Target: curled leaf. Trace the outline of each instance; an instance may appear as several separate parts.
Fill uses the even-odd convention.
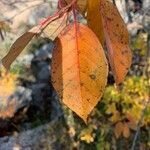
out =
[[[52,82],[55,89],[64,103],[72,110],[77,114],[86,122],[88,116],[100,99],[103,93],[107,80],[108,69],[107,62],[103,49],[98,39],[94,33],[86,26],[81,24],[77,24],[77,31],[73,24],[66,27],[64,31],[57,41],[56,46],[53,52],[52,63]]]

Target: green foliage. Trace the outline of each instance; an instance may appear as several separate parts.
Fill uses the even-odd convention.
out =
[[[131,44],[131,48],[134,50],[139,50],[139,54],[143,56],[145,56],[147,52],[147,36],[149,36],[145,33],[139,33],[137,37],[134,39],[133,40]]]
[[[141,117],[141,114],[143,110],[148,99],[148,82],[146,78],[142,77],[132,76],[134,77],[129,77],[125,80],[124,84],[117,88],[116,87],[112,85],[107,87],[104,94],[102,100],[94,110],[92,113],[91,117],[89,118],[89,122],[88,126],[78,126],[76,130],[79,132],[74,134],[76,135],[80,134],[79,135],[78,141],[85,143],[85,149],[88,149],[89,146],[91,146],[98,150],[109,150],[113,147],[115,149],[120,149],[125,146],[126,148],[130,148],[131,146],[131,142],[136,131],[137,125]],[[150,137],[148,134],[149,127],[150,123],[150,105],[145,112],[144,114],[144,118],[141,127],[141,133],[140,142],[144,143],[148,148],[149,144],[149,141]],[[119,123],[123,126],[121,126],[122,129],[121,134],[118,134],[119,130],[117,126],[118,122]]]
[[[124,119],[128,119],[127,116],[127,114],[131,114],[129,115],[137,122],[138,122],[141,116],[142,110],[144,109],[146,102],[148,99],[148,84],[147,80],[143,77],[138,77],[134,76],[129,78],[125,81],[123,87],[122,85],[121,90],[119,90],[113,86],[109,86],[106,90],[103,99],[103,101],[107,108],[105,113],[107,114],[111,114],[110,121],[114,122],[113,123],[117,122],[121,120],[122,122]],[[144,115],[144,120],[143,125],[147,125],[150,124],[150,118],[148,117],[150,114],[150,108],[149,106]]]

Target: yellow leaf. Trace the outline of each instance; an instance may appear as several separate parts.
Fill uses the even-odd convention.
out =
[[[6,75],[6,71],[3,69],[1,69],[0,76],[0,118],[9,118],[13,116],[15,112],[16,108],[16,104],[17,105],[15,100],[13,99],[9,100],[9,96],[10,96],[15,92],[16,88],[16,82],[17,76],[13,74],[7,73]]]
[[[66,27],[64,31],[57,41],[56,46],[53,52],[52,63],[52,82],[55,89],[64,103],[72,110],[77,114],[87,123],[87,118],[90,113],[96,105],[100,99],[103,93],[107,80],[108,69],[107,62],[103,49],[98,39],[92,31],[86,26],[81,24],[77,24],[77,30],[75,29],[74,24]]]
[[[90,27],[97,36],[99,39],[102,45],[104,44],[104,34],[103,29],[102,18],[100,14],[100,0],[96,0],[92,1],[93,0],[88,0],[87,5],[87,23],[89,27]]]
[[[131,64],[132,57],[131,52],[129,46],[129,37],[128,32],[126,26],[117,9],[112,3],[106,0],[100,0],[100,13],[102,17],[106,42],[106,43],[108,50],[108,55],[110,64],[115,80],[116,84],[118,84],[122,83],[126,75]]]
[[[87,141],[85,142],[90,143],[94,142],[94,137],[93,139],[92,135],[87,133],[88,134],[86,134],[80,138],[82,141]]]

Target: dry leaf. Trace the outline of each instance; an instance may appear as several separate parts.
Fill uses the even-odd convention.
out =
[[[118,122],[115,126],[115,130],[114,130],[116,138],[118,139],[121,135],[124,129],[124,126],[122,122]]]
[[[87,6],[87,0],[77,0],[77,8],[81,14],[84,14],[86,12]],[[73,1],[71,0],[64,0],[68,3],[66,4],[69,4]]]
[[[127,124],[128,123],[124,123],[123,130],[123,135],[125,138],[129,138],[130,134],[130,130]]]
[[[89,27],[90,27],[97,36],[99,39],[102,45],[104,44],[104,34],[103,29],[102,18],[100,14],[100,0],[96,0],[92,1],[93,0],[88,0],[87,5],[87,23]]]
[[[103,49],[98,39],[92,31],[85,25],[77,24],[77,30],[75,29],[74,24],[66,27],[64,31],[57,41],[55,50],[53,51],[52,64],[52,82],[55,89],[66,105],[77,114],[86,122],[88,116],[100,99],[103,93],[107,80],[108,69],[107,62]]]
[[[25,33],[14,42],[10,49],[10,50],[6,56],[2,59],[2,63],[4,67],[8,70],[9,70],[10,66],[12,63],[16,58],[23,50],[26,46],[36,34],[41,32],[41,31],[45,29],[45,33],[46,32],[48,32],[48,30],[46,30],[47,27],[51,27],[51,30],[52,28],[51,26],[54,26],[54,24],[57,25],[57,28],[53,28],[55,31],[56,29],[57,31],[57,29],[61,24],[59,24],[56,23],[60,23],[59,22],[59,21],[57,22],[57,18],[58,20],[62,13],[63,14],[64,14],[62,18],[66,16],[64,15],[68,15],[64,12],[67,12],[67,7],[66,10],[61,11],[57,13],[56,14],[56,15],[51,16],[45,19],[45,21],[40,25],[33,27],[32,29]],[[57,35],[57,33],[58,35],[60,31],[61,32],[63,26],[61,26],[55,34],[52,33],[52,31],[49,33],[48,34],[50,38],[54,39]],[[52,25],[49,24],[53,23],[52,24]],[[68,8],[69,10],[69,7]]]
[[[32,29],[25,33],[14,42],[10,49],[10,50],[6,56],[2,59],[2,63],[4,67],[8,70],[9,70],[10,66],[12,63],[16,58],[23,50],[26,46],[31,40],[38,31],[38,26],[37,26],[33,28]]]
[[[128,32],[126,26],[117,9],[112,3],[106,0],[100,0],[100,13],[102,16],[103,23],[106,42],[106,43],[108,50],[109,60],[111,67],[115,80],[116,84],[120,84],[124,79],[128,71],[131,64],[131,58],[132,60],[131,52],[129,46],[129,37]]]
[[[46,37],[52,40],[53,42],[55,39],[66,26],[67,24],[67,13],[65,13],[62,17],[52,22],[45,27],[44,28],[42,32],[43,32],[42,36]]]

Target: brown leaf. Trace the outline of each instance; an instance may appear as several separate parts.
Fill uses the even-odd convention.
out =
[[[137,123],[134,117],[131,115],[127,113],[126,112],[126,117],[128,120],[128,122],[127,123],[129,128],[135,130],[137,129]]]
[[[97,36],[99,39],[102,45],[104,44],[104,39],[105,41],[103,29],[102,18],[100,14],[100,0],[96,0],[92,1],[93,0],[88,0],[87,5],[87,23],[88,25],[93,31]]]
[[[45,37],[46,37],[52,40],[53,42],[55,39],[66,26],[67,24],[67,14],[66,12],[63,16],[56,20],[55,20],[49,24],[44,27],[42,36]]]
[[[123,131],[124,127],[123,123],[122,122],[118,122],[115,126],[115,130],[114,130],[116,138],[118,139],[121,135]]]
[[[44,24],[33,27],[32,29],[25,33],[14,42],[10,49],[10,50],[6,56],[2,59],[2,63],[4,67],[8,70],[9,70],[10,66],[12,63],[23,50],[26,46],[36,34],[41,32],[42,31],[52,40],[54,40],[56,37],[62,30],[66,25],[65,26],[64,21],[66,21],[67,17],[67,13],[63,13],[65,14],[60,18],[59,19],[59,15],[54,16],[50,16],[50,17],[48,20],[46,17]]]
[[[37,26],[33,28],[32,29],[25,33],[14,42],[10,49],[10,50],[6,56],[2,59],[2,63],[4,67],[8,70],[9,70],[10,66],[12,63],[16,58],[23,50],[26,46],[31,40],[38,31],[39,27],[38,29],[38,26]]]
[[[130,134],[130,130],[127,124],[125,122],[124,124],[123,131],[123,135],[125,138],[129,138]]]
[[[117,9],[112,3],[106,0],[100,0],[100,13],[102,16],[103,23],[105,36],[106,40],[106,44],[108,49],[108,54],[109,60],[111,67],[115,80],[116,84],[120,84],[124,79],[126,75],[131,64],[132,57],[131,55],[131,51],[129,47],[129,37],[128,32],[126,26]]]
[[[55,89],[64,103],[72,110],[77,114],[86,122],[88,116],[100,99],[103,93],[107,80],[108,69],[107,62],[103,49],[98,39],[92,31],[86,26],[81,24],[77,24],[77,31],[73,24],[66,27],[64,31],[57,41],[55,50],[53,51],[52,64],[52,79],[53,85]]]
[[[77,0],[77,11],[78,9],[80,13],[83,14],[86,12],[87,6],[87,0]],[[70,4],[72,0],[64,0],[68,3],[66,4]]]

